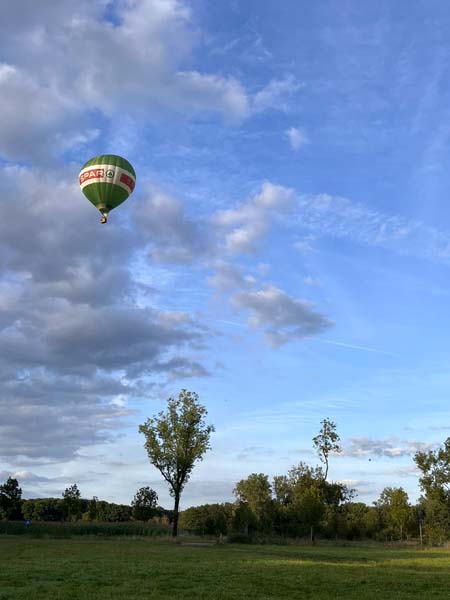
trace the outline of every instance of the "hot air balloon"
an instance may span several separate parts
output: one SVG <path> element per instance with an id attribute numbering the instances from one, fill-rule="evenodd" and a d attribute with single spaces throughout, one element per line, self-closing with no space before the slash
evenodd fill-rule
<path id="1" fill-rule="evenodd" d="M 125 159 L 116 155 L 107 154 L 94 157 L 85 163 L 80 172 L 79 177 L 79 182 L 82 192 L 87 198 L 102 214 L 101 223 L 106 223 L 108 214 L 113 209 L 123 203 L 134 190 L 136 180 L 136 176 L 133 166 Z"/>

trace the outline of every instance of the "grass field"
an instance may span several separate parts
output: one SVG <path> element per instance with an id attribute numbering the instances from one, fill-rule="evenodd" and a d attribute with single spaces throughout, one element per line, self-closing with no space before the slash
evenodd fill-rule
<path id="1" fill-rule="evenodd" d="M 376 547 L 290 546 L 217 545 L 210 547 L 179 546 L 169 540 L 148 538 L 142 539 L 112 538 L 34 539 L 21 536 L 0 536 L 0 600 L 32 600 L 157 599 L 208 599 L 215 600 L 292 598 L 325 600 L 350 599 L 380 600 L 417 598 L 426 599 L 448 599 L 450 595 L 450 552 L 442 550 L 413 550 Z"/>

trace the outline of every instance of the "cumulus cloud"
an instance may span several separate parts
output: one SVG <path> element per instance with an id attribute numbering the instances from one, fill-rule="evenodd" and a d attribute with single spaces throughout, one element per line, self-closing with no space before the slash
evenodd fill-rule
<path id="1" fill-rule="evenodd" d="M 136 255 L 147 245 L 126 226 L 100 229 L 92 207 L 80 199 L 72 167 L 50 172 L 22 167 L 3 167 L 1 173 L 2 217 L 0 221 L 0 336 L 2 355 L 0 362 L 0 455 L 16 460 L 20 458 L 66 460 L 75 455 L 81 447 L 113 439 L 130 414 L 126 398 L 148 396 L 156 383 L 182 378 L 207 376 L 208 372 L 199 359 L 193 357 L 204 344 L 206 329 L 185 313 L 158 309 L 135 300 L 143 291 L 151 296 L 154 290 L 136 281 L 132 267 Z"/>
<path id="2" fill-rule="evenodd" d="M 417 451 L 426 451 L 433 448 L 434 444 L 416 441 L 400 440 L 394 438 L 384 439 L 374 439 L 366 437 L 351 438 L 343 444 L 343 448 L 340 456 L 347 456 L 359 458 L 374 457 L 382 457 L 397 458 L 414 455 Z"/>
<path id="3" fill-rule="evenodd" d="M 77 165 L 47 169 L 8 165 L 1 167 L 0 188 L 2 211 L 0 222 L 0 342 L 3 351 L 0 366 L 0 454 L 15 460 L 66 460 L 76 455 L 80 448 L 113 439 L 122 425 L 131 416 L 128 399 L 157 395 L 160 384 L 190 377 L 204 377 L 210 374 L 202 359 L 206 339 L 212 334 L 204 325 L 184 312 L 158 309 L 154 300 L 157 290 L 141 282 L 135 266 L 147 258 L 153 263 L 198 264 L 212 272 L 209 282 L 216 289 L 235 292 L 233 302 L 236 307 L 250 311 L 250 325 L 262 328 L 273 346 L 320 331 L 331 324 L 307 303 L 292 298 L 277 288 L 269 287 L 258 290 L 256 280 L 238 266 L 218 258 L 225 246 L 231 253 L 255 248 L 274 222 L 291 211 L 294 203 L 294 194 L 292 190 L 266 182 L 260 192 L 233 210 L 219 211 L 209 220 L 191 218 L 179 200 L 154 188 L 142 189 L 140 201 L 115 218 L 120 225 L 100 229 L 93 207 L 82 201 L 76 181 Z"/>
<path id="4" fill-rule="evenodd" d="M 101 389 L 94 393 L 88 391 L 83 381 L 65 378 L 65 383 L 58 377 L 48 375 L 48 386 L 42 385 L 38 376 L 34 375 L 23 381 L 10 379 L 6 385 L 2 385 L 0 407 L 2 418 L 0 425 L 0 455 L 14 463 L 20 458 L 33 459 L 69 460 L 84 446 L 108 441 L 114 438 L 118 428 L 124 423 L 122 419 L 128 415 L 128 411 L 107 403 Z"/>
<path id="5" fill-rule="evenodd" d="M 117 397 L 147 396 L 153 392 L 151 382 L 140 383 L 142 377 L 151 376 L 152 382 L 160 377 L 172 379 L 207 376 L 207 370 L 199 363 L 179 354 L 183 347 L 195 346 L 203 337 L 186 315 L 134 308 L 93 307 L 66 303 L 58 303 L 36 306 L 35 311 L 23 306 L 19 318 L 11 321 L 0 333 L 0 344 L 5 350 L 1 365 L 0 392 L 0 455 L 9 456 L 49 457 L 67 459 L 73 456 L 80 447 L 112 439 L 116 430 L 124 424 L 124 419 L 130 415 L 125 403 L 116 401 Z"/>
<path id="6" fill-rule="evenodd" d="M 44 149 L 48 152 L 57 147 L 62 148 L 71 138 L 80 142 L 80 138 L 75 138 L 82 130 L 87 128 L 87 121 L 79 116 L 79 109 L 76 100 L 54 88 L 41 85 L 38 80 L 24 71 L 12 65 L 0 63 L 0 105 L 2 116 L 0 123 L 0 150 L 8 158 L 16 159 L 26 156 L 35 158 L 42 154 Z M 59 133 L 64 127 L 64 137 Z M 85 132 L 85 138 L 89 139 L 89 133 Z"/>
<path id="7" fill-rule="evenodd" d="M 178 199 L 150 186 L 144 192 L 144 197 L 132 207 L 133 224 L 141 242 L 149 244 L 149 252 L 152 260 L 163 263 L 186 264 L 202 259 L 211 267 L 217 267 L 217 274 L 210 282 L 219 287 L 224 283 L 225 273 L 228 269 L 228 279 L 236 277 L 237 270 L 231 275 L 232 267 L 226 265 L 220 257 L 224 250 L 231 255 L 255 252 L 272 226 L 294 210 L 296 197 L 293 190 L 270 182 L 264 182 L 259 192 L 233 209 L 221 210 L 208 217 L 199 216 L 195 219 L 189 216 L 184 206 Z"/>
<path id="8" fill-rule="evenodd" d="M 244 275 L 243 270 L 238 267 L 223 261 L 218 261 L 214 266 L 215 274 L 208 278 L 208 283 L 213 287 L 220 291 L 226 291 L 236 289 L 246 289 L 252 287 L 256 282 L 255 278 L 250 275 Z"/>
<path id="9" fill-rule="evenodd" d="M 268 286 L 260 290 L 245 292 L 240 292 L 234 295 L 232 301 L 237 308 L 246 310 L 250 312 L 249 324 L 253 327 L 264 329 L 267 339 L 272 346 L 278 346 L 296 339 L 301 339 L 307 336 L 323 332 L 332 326 L 332 322 L 316 311 L 310 303 L 293 298 L 281 290 L 273 286 Z"/>
<path id="10" fill-rule="evenodd" d="M 180 201 L 175 198 L 160 191 L 150 188 L 147 192 L 145 197 L 139 204 L 134 206 L 133 213 L 133 218 L 136 230 L 140 234 L 142 241 L 149 243 L 150 247 L 149 253 L 152 259 L 158 262 L 185 264 L 207 255 L 214 251 L 210 233 L 203 222 L 189 218 Z"/>
<path id="11" fill-rule="evenodd" d="M 285 133 L 291 146 L 294 151 L 297 151 L 309 143 L 309 140 L 305 132 L 298 128 L 292 127 L 285 131 Z"/>
<path id="12" fill-rule="evenodd" d="M 83 0 L 78 2 L 42 0 L 38 5 L 28 0 L 20 0 L 0 6 L 0 20 L 3 25 L 2 50 L 3 62 L 0 66 L 0 109 L 3 116 L 0 126 L 0 153 L 8 159 L 43 157 L 89 141 L 98 134 L 98 114 L 114 119 L 125 112 L 130 116 L 148 119 L 150 115 L 173 114 L 188 117 L 198 114 L 215 114 L 232 123 L 238 123 L 255 113 L 270 109 L 286 109 L 286 99 L 299 87 L 291 77 L 273 81 L 252 96 L 241 81 L 227 74 L 208 73 L 182 67 L 193 62 L 192 57 L 201 40 L 200 32 L 196 29 L 188 5 L 177 0 L 141 0 L 112 3 L 100 1 L 94 3 Z"/>
<path id="13" fill-rule="evenodd" d="M 80 133 L 84 129 L 81 140 L 91 137 L 95 121 L 94 110 L 110 117 L 124 109 L 141 115 L 158 112 L 174 111 L 186 115 L 202 112 L 215 112 L 230 120 L 240 120 L 249 116 L 249 103 L 245 89 L 240 82 L 230 77 L 180 69 L 181 64 L 191 55 L 197 36 L 192 27 L 189 10 L 177 0 L 141 0 L 117 4 L 113 23 L 105 17 L 106 3 L 72 3 L 62 0 L 54 11 L 54 2 L 44 1 L 39 3 L 39 12 L 25 0 L 19 0 L 13 8 L 1 8 L 2 24 L 14 23 L 14 34 L 8 35 L 8 26 L 3 27 L 6 33 L 3 39 L 5 62 L 0 68 L 0 107 L 4 117 L 0 129 L 0 151 L 8 158 L 37 157 L 45 145 L 46 153 L 63 150 L 67 145 L 80 143 Z M 18 14 L 34 14 L 34 18 L 19 19 Z"/>
<path id="14" fill-rule="evenodd" d="M 262 186 L 261 192 L 252 197 L 249 201 L 243 204 L 238 208 L 218 212 L 212 219 L 213 224 L 223 230 L 225 249 L 232 254 L 254 251 L 263 237 L 267 232 L 272 221 L 280 215 L 286 214 L 293 209 L 295 195 L 292 189 L 266 182 Z"/>
<path id="15" fill-rule="evenodd" d="M 27 309 L 23 306 L 19 319 L 10 322 L 8 328 L 0 332 L 0 344 L 8 350 L 7 362 L 18 366 L 24 364 L 49 367 L 63 371 L 89 372 L 93 367 L 108 370 L 130 370 L 144 372 L 151 370 L 155 359 L 171 348 L 189 341 L 193 342 L 201 337 L 200 332 L 194 331 L 194 324 L 187 315 L 126 306 L 118 308 L 109 306 L 95 307 L 87 305 L 48 301 Z"/>
<path id="16" fill-rule="evenodd" d="M 227 268 L 230 279 L 232 267 L 226 266 L 224 261 L 218 257 L 222 255 L 224 249 L 230 254 L 250 253 L 256 250 L 264 237 L 275 223 L 294 209 L 295 203 L 295 195 L 292 189 L 277 185 L 270 182 L 264 182 L 261 187 L 261 191 L 232 209 L 218 211 L 209 217 L 199 216 L 195 218 L 188 215 L 186 208 L 180 200 L 152 186 L 148 186 L 139 202 L 134 204 L 131 210 L 133 225 L 141 243 L 148 244 L 150 257 L 154 261 L 169 264 L 188 264 L 198 260 L 205 260 L 211 268 L 217 267 L 217 279 L 212 279 L 221 287 Z"/>

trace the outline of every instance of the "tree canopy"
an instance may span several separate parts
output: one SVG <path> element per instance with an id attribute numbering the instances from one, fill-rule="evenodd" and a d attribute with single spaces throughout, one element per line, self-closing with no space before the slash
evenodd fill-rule
<path id="1" fill-rule="evenodd" d="M 16 478 L 9 477 L 3 485 L 0 485 L 0 519 L 16 519 L 20 513 L 22 491 Z"/>

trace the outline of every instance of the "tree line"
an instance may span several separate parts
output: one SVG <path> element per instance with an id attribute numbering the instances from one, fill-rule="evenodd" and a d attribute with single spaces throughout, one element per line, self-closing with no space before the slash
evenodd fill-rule
<path id="1" fill-rule="evenodd" d="M 22 490 L 17 479 L 9 477 L 5 483 L 0 486 L 0 520 L 17 521 L 21 520 L 34 521 L 57 522 L 65 521 L 70 522 L 84 521 L 105 522 L 151 521 L 159 525 L 169 525 L 173 519 L 173 512 L 158 505 L 158 497 L 156 492 L 149 487 L 142 487 L 136 493 L 130 505 L 113 503 L 101 500 L 96 497 L 89 499 L 82 498 L 78 486 L 74 484 L 65 489 L 60 498 L 48 498 L 22 499 Z"/>
<path id="2" fill-rule="evenodd" d="M 145 438 L 144 444 L 150 463 L 159 470 L 174 500 L 173 510 L 169 511 L 157 505 L 158 498 L 155 491 L 147 486 L 138 490 L 131 505 L 109 503 L 95 498 L 84 500 L 75 484 L 66 489 L 60 498 L 23 500 L 17 479 L 9 478 L 0 488 L 0 519 L 67 520 L 106 521 L 151 520 L 171 525 L 174 537 L 178 534 L 178 527 L 196 534 L 227 535 L 247 540 L 255 536 L 309 537 L 313 543 L 317 536 L 346 539 L 404 540 L 414 538 L 430 544 L 441 543 L 450 539 L 450 437 L 436 450 L 415 453 L 414 460 L 420 474 L 419 483 L 422 495 L 415 504 L 410 503 L 407 493 L 402 487 L 386 487 L 371 506 L 355 501 L 355 491 L 342 483 L 328 481 L 329 460 L 342 451 L 336 424 L 327 418 L 322 421 L 320 431 L 311 441 L 321 464 L 314 466 L 301 462 L 284 474 L 275 476 L 271 481 L 265 473 L 253 473 L 235 484 L 235 502 L 192 507 L 180 513 L 180 498 L 196 464 L 210 448 L 210 437 L 215 427 L 206 423 L 207 409 L 199 403 L 197 394 L 183 389 L 177 398 L 169 398 L 166 409 L 139 426 L 139 431 Z"/>

